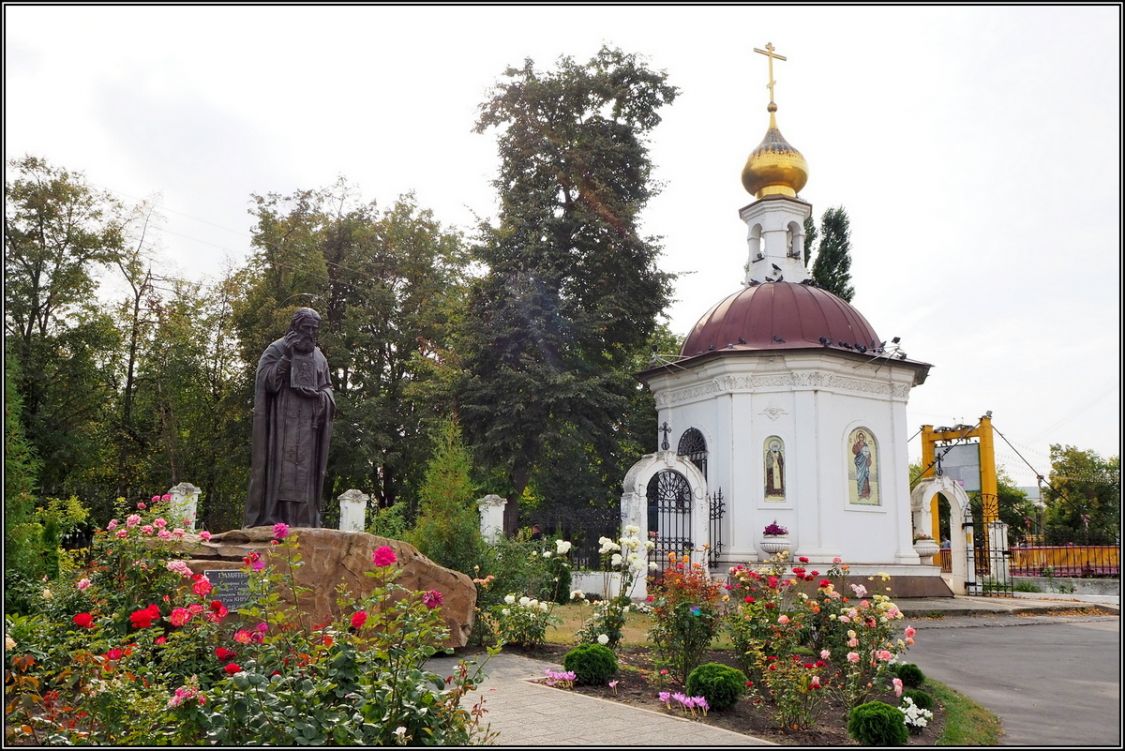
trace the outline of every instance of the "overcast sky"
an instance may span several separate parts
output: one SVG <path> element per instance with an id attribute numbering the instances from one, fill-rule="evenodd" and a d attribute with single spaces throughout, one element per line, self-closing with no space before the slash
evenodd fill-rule
<path id="1" fill-rule="evenodd" d="M 927 382 L 911 392 L 909 428 L 975 421 L 991 409 L 995 426 L 1045 475 L 1050 443 L 1072 444 L 1107 455 L 1120 453 L 1121 17 L 1118 7 L 680 7 L 468 7 L 5 7 L 5 14 L 5 158 L 40 155 L 132 203 L 159 194 L 157 249 L 165 268 L 193 278 L 215 278 L 225 263 L 241 264 L 249 253 L 249 195 L 324 187 L 343 175 L 383 207 L 408 190 L 445 225 L 469 230 L 476 216 L 494 216 L 495 140 L 472 132 L 478 107 L 506 67 L 530 57 L 543 69 L 564 54 L 585 62 L 603 42 L 642 55 L 682 91 L 652 136 L 651 152 L 663 189 L 644 215 L 643 231 L 664 237 L 663 269 L 680 274 L 669 324 L 683 335 L 712 304 L 739 287 L 748 250 L 737 210 L 751 201 L 738 180 L 743 163 L 767 130 L 766 60 L 751 50 L 771 42 L 789 61 L 774 63 L 779 128 L 811 165 L 803 194 L 818 218 L 827 207 L 846 206 L 852 226 L 854 304 L 886 340 L 898 334 L 909 357 L 934 364 Z M 1020 484 L 1035 484 L 1031 471 L 999 437 L 996 458 Z"/>

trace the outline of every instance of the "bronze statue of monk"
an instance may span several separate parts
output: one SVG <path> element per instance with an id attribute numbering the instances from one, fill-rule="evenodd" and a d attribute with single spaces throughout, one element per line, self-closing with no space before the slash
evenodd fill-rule
<path id="1" fill-rule="evenodd" d="M 300 308 L 294 313 L 288 333 L 268 346 L 260 358 L 256 373 L 250 480 L 245 515 L 245 527 L 271 525 L 281 521 L 295 527 L 319 527 L 322 495 L 335 405 L 326 358 L 316 344 L 321 318 L 312 308 Z"/>

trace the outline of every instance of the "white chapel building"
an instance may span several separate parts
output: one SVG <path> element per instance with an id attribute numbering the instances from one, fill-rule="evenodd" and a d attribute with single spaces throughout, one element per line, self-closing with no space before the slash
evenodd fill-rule
<path id="1" fill-rule="evenodd" d="M 784 139 L 776 124 L 777 105 L 771 100 L 766 136 L 746 161 L 741 181 L 754 200 L 738 212 L 747 227 L 746 257 L 731 257 L 732 290 L 704 312 L 688 335 L 678 356 L 637 375 L 653 392 L 658 413 L 660 451 L 642 458 L 627 474 L 622 502 L 622 521 L 635 524 L 657 539 L 658 550 L 701 550 L 717 574 L 734 564 L 765 559 L 771 541 L 763 532 L 772 522 L 786 529 L 788 550 L 825 570 L 838 555 L 858 574 L 885 572 L 895 577 L 895 593 L 949 595 L 936 566 L 922 565 L 913 547 L 908 465 L 906 405 L 912 388 L 924 383 L 931 365 L 906 358 L 895 344 L 887 344 L 857 308 L 813 284 L 803 262 L 804 224 L 813 207 L 798 195 L 808 180 L 806 159 Z"/>

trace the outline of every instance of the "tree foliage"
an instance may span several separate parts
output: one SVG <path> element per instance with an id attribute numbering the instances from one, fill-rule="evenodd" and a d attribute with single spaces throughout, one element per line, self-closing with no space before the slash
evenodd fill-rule
<path id="1" fill-rule="evenodd" d="M 426 555 L 443 566 L 472 575 L 474 565 L 479 563 L 483 540 L 480 533 L 479 515 L 475 504 L 476 487 L 471 478 L 472 464 L 470 455 L 461 442 L 461 430 L 454 420 L 448 419 L 435 431 L 433 456 L 426 468 L 424 482 L 420 490 L 420 508 L 416 526 L 407 538 Z"/>
<path id="2" fill-rule="evenodd" d="M 820 238 L 816 257 L 813 263 L 811 274 L 814 281 L 822 288 L 849 302 L 854 298 L 855 291 L 851 283 L 850 231 L 847 213 L 843 207 L 826 209 L 821 219 Z M 806 240 L 806 255 L 810 246 L 811 240 Z M 806 238 L 816 235 L 806 234 Z"/>
<path id="3" fill-rule="evenodd" d="M 95 272 L 120 258 L 123 239 L 119 203 L 87 185 L 83 176 L 51 165 L 41 158 L 28 157 L 8 163 L 13 178 L 5 184 L 5 329 L 12 351 L 22 366 L 17 388 L 22 400 L 22 419 L 26 435 L 42 462 L 39 483 L 50 494 L 61 495 L 87 491 L 85 486 L 104 474 L 111 464 L 106 433 L 112 418 L 113 393 L 109 377 L 120 336 L 110 316 L 97 305 Z"/>
<path id="4" fill-rule="evenodd" d="M 515 530 L 520 495 L 549 452 L 574 457 L 577 463 L 610 453 L 634 383 L 626 369 L 654 330 L 656 317 L 668 303 L 670 276 L 657 270 L 658 243 L 639 234 L 638 214 L 653 194 L 646 136 L 660 122 L 659 109 L 674 100 L 677 90 L 632 55 L 605 48 L 584 65 L 564 56 L 553 71 L 539 72 L 530 59 L 520 68 L 510 68 L 482 107 L 477 131 L 497 130 L 501 165 L 494 184 L 500 196 L 499 225 L 482 227 L 477 255 L 489 272 L 472 286 L 463 342 L 466 377 L 460 391 L 462 423 L 483 464 L 503 471 L 508 487 L 507 531 Z"/>
<path id="5" fill-rule="evenodd" d="M 804 230 L 803 263 L 806 268 L 808 268 L 813 249 L 817 240 L 818 232 L 814 221 L 811 215 L 806 217 L 803 223 Z"/>
<path id="6" fill-rule="evenodd" d="M 1120 539 L 1120 456 L 1104 458 L 1092 450 L 1082 450 L 1070 445 L 1052 444 L 1050 450 L 1052 466 L 1045 495 L 1045 532 L 1048 544 L 1117 544 Z"/>

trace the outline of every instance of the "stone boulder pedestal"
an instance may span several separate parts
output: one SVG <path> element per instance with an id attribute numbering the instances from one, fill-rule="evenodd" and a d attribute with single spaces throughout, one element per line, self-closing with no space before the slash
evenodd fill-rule
<path id="1" fill-rule="evenodd" d="M 321 624 L 340 613 L 336 602 L 338 585 L 343 582 L 357 598 L 367 596 L 376 585 L 376 580 L 363 574 L 373 570 L 372 553 L 381 546 L 389 546 L 395 551 L 398 567 L 403 569 L 395 581 L 401 586 L 418 591 L 438 590 L 444 598 L 440 610 L 451 633 L 445 647 L 462 647 L 466 645 L 473 625 L 476 589 L 468 575 L 439 566 L 408 543 L 365 533 L 319 528 L 290 528 L 290 534 L 297 536 L 303 565 L 296 570 L 296 583 L 312 590 L 301 598 L 300 605 L 309 616 L 311 624 Z M 271 526 L 232 530 L 214 535 L 206 542 L 190 534 L 180 544 L 190 568 L 197 573 L 205 570 L 244 569 L 243 558 L 256 550 L 268 564 L 275 554 L 281 558 L 278 548 L 270 543 L 274 534 Z"/>

